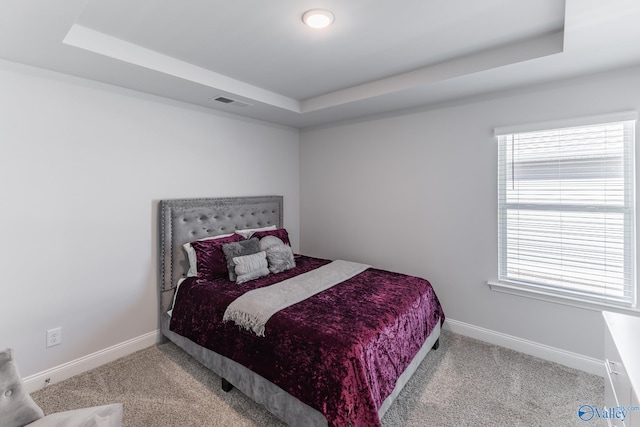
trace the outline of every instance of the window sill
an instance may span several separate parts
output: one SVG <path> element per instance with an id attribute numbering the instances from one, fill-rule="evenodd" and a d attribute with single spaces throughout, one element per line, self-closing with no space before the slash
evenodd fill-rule
<path id="1" fill-rule="evenodd" d="M 587 301 L 569 296 L 562 296 L 536 289 L 527 289 L 508 283 L 492 281 L 487 282 L 491 290 L 509 294 L 519 296 L 580 308 L 601 312 L 603 310 L 636 315 L 640 315 L 640 308 L 629 306 L 623 306 L 598 302 Z"/>

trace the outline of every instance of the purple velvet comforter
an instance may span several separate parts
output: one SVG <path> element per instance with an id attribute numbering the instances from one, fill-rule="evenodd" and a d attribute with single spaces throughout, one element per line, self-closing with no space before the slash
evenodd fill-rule
<path id="1" fill-rule="evenodd" d="M 229 322 L 221 322 L 225 309 L 235 299 L 249 290 L 270 285 L 321 266 L 330 261 L 302 256 L 296 259 L 297 266 L 293 269 L 239 285 L 225 280 L 198 282 L 191 277 L 182 283 L 176 299 L 170 326 L 171 330 L 205 347 L 234 360 L 267 379 L 325 415 L 330 426 L 380 426 L 377 410 L 394 388 L 397 379 L 409 364 L 437 323 L 445 318 L 437 296 L 427 280 L 371 268 L 348 280 L 275 314 L 266 324 L 266 337 L 260 337 Z"/>

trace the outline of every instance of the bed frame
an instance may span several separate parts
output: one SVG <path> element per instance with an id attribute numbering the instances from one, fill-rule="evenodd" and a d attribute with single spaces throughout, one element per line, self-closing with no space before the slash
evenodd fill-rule
<path id="1" fill-rule="evenodd" d="M 159 276 L 160 326 L 162 334 L 216 374 L 222 378 L 222 387 L 227 392 L 234 386 L 289 425 L 328 426 L 325 417 L 318 411 L 302 402 L 274 384 L 232 360 L 205 348 L 169 330 L 170 316 L 166 313 L 171 307 L 178 281 L 185 276 L 189 263 L 182 247 L 184 243 L 207 237 L 233 232 L 238 229 L 265 227 L 270 225 L 283 226 L 283 196 L 258 196 L 245 197 L 163 200 L 159 202 L 160 248 L 159 255 L 160 272 Z M 440 326 L 439 322 L 410 365 L 400 377 L 393 392 L 385 401 L 378 412 L 381 419 L 431 348 L 437 348 Z"/>

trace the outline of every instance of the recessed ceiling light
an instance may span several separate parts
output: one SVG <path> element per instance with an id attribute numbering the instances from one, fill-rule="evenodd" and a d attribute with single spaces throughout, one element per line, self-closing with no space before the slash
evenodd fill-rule
<path id="1" fill-rule="evenodd" d="M 313 9 L 304 13 L 302 17 L 303 22 L 307 25 L 313 28 L 317 29 L 321 29 L 326 27 L 330 25 L 334 22 L 334 15 L 330 11 L 322 9 Z"/>

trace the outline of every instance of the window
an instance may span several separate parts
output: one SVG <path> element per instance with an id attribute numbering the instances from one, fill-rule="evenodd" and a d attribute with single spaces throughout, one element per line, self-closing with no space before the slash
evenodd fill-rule
<path id="1" fill-rule="evenodd" d="M 499 144 L 498 175 L 499 280 L 519 288 L 578 300 L 625 306 L 633 306 L 635 299 L 635 242 L 634 137 L 636 113 L 632 112 L 568 122 L 533 126 L 496 129 Z"/>

